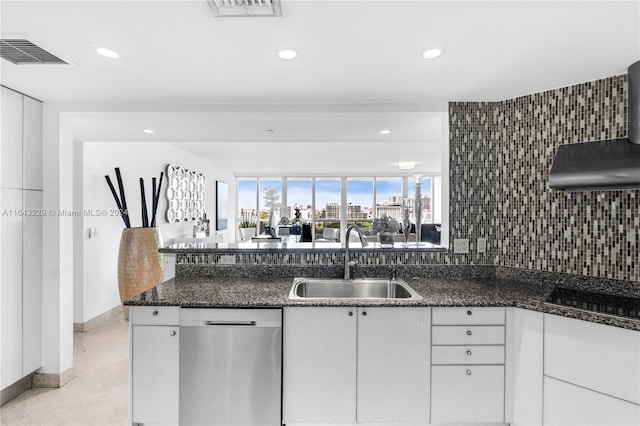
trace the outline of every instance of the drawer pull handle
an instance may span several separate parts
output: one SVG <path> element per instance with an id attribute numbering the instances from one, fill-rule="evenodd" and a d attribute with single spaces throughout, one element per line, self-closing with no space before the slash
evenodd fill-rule
<path id="1" fill-rule="evenodd" d="M 176 331 L 171 331 L 170 335 L 173 336 L 177 335 L 176 334 Z"/>
<path id="2" fill-rule="evenodd" d="M 470 309 L 468 312 L 467 310 L 467 315 L 471 316 L 472 315 L 472 311 Z"/>
<path id="3" fill-rule="evenodd" d="M 363 316 L 366 316 L 367 314 L 366 310 L 365 312 L 364 310 L 362 313 Z"/>
<path id="4" fill-rule="evenodd" d="M 156 310 L 154 310 L 152 314 L 153 316 L 157 316 L 159 312 Z"/>
<path id="5" fill-rule="evenodd" d="M 472 334 L 472 331 L 471 330 L 467 330 L 466 334 L 469 336 L 473 335 Z"/>
<path id="6" fill-rule="evenodd" d="M 466 353 L 469 357 L 470 356 L 472 355 L 472 351 L 471 350 L 467 350 Z"/>
<path id="7" fill-rule="evenodd" d="M 348 315 L 351 316 L 353 316 L 353 312 L 351 311 L 349 311 Z"/>
<path id="8" fill-rule="evenodd" d="M 469 375 L 473 374 L 472 373 L 471 370 L 466 370 L 466 374 Z"/>

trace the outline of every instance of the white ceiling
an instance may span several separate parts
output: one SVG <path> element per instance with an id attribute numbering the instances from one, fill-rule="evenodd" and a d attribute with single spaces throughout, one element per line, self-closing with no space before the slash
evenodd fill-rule
<path id="1" fill-rule="evenodd" d="M 202 156 L 229 150 L 231 159 L 241 153 L 254 152 L 256 157 L 243 163 L 255 172 L 277 172 L 275 157 L 261 162 L 259 155 L 294 144 L 302 153 L 319 152 L 324 147 L 338 147 L 344 155 L 326 159 L 345 172 L 367 172 L 405 160 L 409 153 L 430 170 L 430 142 L 440 140 L 439 116 L 428 112 L 446 111 L 448 101 L 500 100 L 624 73 L 628 65 L 640 59 L 640 1 L 465 1 L 282 1 L 282 18 L 215 18 L 205 0 L 161 1 L 5 1 L 0 2 L 2 36 L 20 34 L 73 64 L 68 66 L 16 66 L 2 59 L 0 71 L 2 84 L 43 100 L 102 103 L 110 114 L 79 114 L 75 136 L 83 140 L 131 141 L 146 140 L 185 142 L 182 146 Z M 276 57 L 276 49 L 287 46 L 301 51 L 298 60 L 285 62 Z M 436 46 L 445 48 L 445 54 L 434 62 L 421 59 L 421 51 Z M 93 47 L 100 45 L 119 51 L 121 57 L 112 61 L 96 54 Z M 370 161 L 353 161 L 364 143 L 375 144 L 366 153 Z M 385 138 L 377 133 L 382 127 L 394 130 Z M 140 129 L 153 126 L 155 135 L 143 135 Z"/>

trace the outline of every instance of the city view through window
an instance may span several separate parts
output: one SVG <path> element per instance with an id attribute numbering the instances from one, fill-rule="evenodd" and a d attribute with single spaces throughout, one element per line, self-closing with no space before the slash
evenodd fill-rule
<path id="1" fill-rule="evenodd" d="M 337 228 L 354 223 L 364 228 L 370 227 L 374 219 L 386 215 L 402 223 L 402 198 L 408 198 L 411 221 L 415 224 L 415 177 L 409 177 L 337 177 L 333 178 L 321 177 L 316 178 L 310 177 L 270 178 L 247 177 L 237 179 L 238 228 L 257 228 L 257 233 L 262 233 L 269 220 L 273 204 L 279 218 L 286 217 L 285 222 L 293 222 L 295 218 L 295 208 L 299 208 L 301 224 L 310 224 L 313 228 L 316 241 L 324 239 L 329 233 L 325 232 L 325 228 Z M 422 206 L 422 223 L 432 223 L 440 217 L 433 212 L 438 203 L 433 198 L 433 183 L 440 177 L 424 177 L 420 179 Z M 275 193 L 277 198 L 275 203 L 264 198 L 268 192 L 272 198 Z"/>

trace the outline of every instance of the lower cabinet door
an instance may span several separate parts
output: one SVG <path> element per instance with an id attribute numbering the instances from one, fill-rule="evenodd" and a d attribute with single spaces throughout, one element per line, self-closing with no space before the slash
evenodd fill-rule
<path id="1" fill-rule="evenodd" d="M 308 423 L 327 423 L 352 424 L 356 423 L 356 356 L 357 308 L 327 307 L 309 307 L 297 308 L 284 308 L 283 337 L 283 419 L 285 424 Z"/>
<path id="2" fill-rule="evenodd" d="M 495 366 L 460 365 L 456 366 L 432 366 L 431 417 L 431 423 L 499 423 L 504 421 L 504 366 Z"/>
<path id="3" fill-rule="evenodd" d="M 544 376 L 544 408 L 543 413 L 545 425 L 640 425 L 640 405 L 635 404 L 559 380 Z"/>
<path id="4" fill-rule="evenodd" d="M 132 326 L 132 354 L 131 365 L 132 375 L 131 379 L 132 423 L 179 424 L 179 327 L 171 326 Z"/>
<path id="5" fill-rule="evenodd" d="M 429 415 L 429 355 L 430 313 L 428 308 L 383 308 L 358 308 L 357 419 L 360 423 L 408 423 L 427 424 Z"/>

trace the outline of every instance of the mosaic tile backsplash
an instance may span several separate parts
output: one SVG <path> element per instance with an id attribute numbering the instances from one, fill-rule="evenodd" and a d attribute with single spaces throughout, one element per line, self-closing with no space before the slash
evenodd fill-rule
<path id="1" fill-rule="evenodd" d="M 548 175 L 557 147 L 561 144 L 620 138 L 627 136 L 627 75 L 622 75 L 500 102 L 456 102 L 449 105 L 450 133 L 450 220 L 451 238 L 470 238 L 471 255 L 450 255 L 453 264 L 486 264 L 606 278 L 640 281 L 640 190 L 594 191 L 565 192 L 548 189 Z M 488 237 L 489 248 L 486 254 L 475 253 L 475 242 L 477 237 Z"/>

